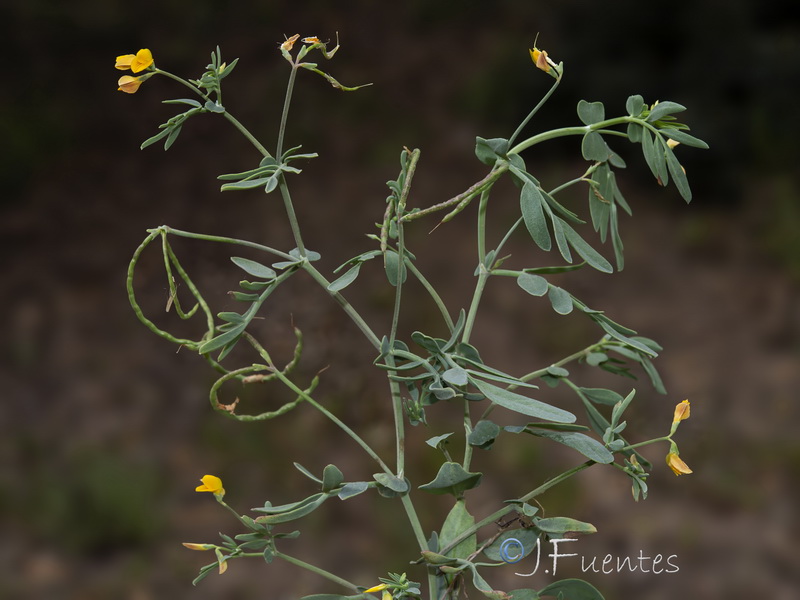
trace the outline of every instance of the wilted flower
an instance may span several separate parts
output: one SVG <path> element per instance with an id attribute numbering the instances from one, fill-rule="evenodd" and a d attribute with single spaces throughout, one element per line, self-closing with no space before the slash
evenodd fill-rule
<path id="1" fill-rule="evenodd" d="M 666 457 L 667 464 L 677 476 L 685 474 L 690 474 L 693 472 L 679 456 L 677 452 L 671 451 Z"/>
<path id="2" fill-rule="evenodd" d="M 287 52 L 291 50 L 294 44 L 299 38 L 299 34 L 295 34 L 280 44 L 281 51 Z"/>
<path id="3" fill-rule="evenodd" d="M 318 37 L 314 36 L 309 36 L 311 37 L 306 37 L 302 39 L 302 42 L 308 44 L 315 44 L 322 43 L 320 39 Z"/>
<path id="4" fill-rule="evenodd" d="M 225 492 L 224 488 L 223 488 L 221 479 L 212 475 L 205 475 L 201 480 L 203 485 L 197 486 L 195 491 L 200 492 L 210 492 L 219 497 L 224 496 Z"/>
<path id="5" fill-rule="evenodd" d="M 529 50 L 531 58 L 534 63 L 539 69 L 545 71 L 543 72 L 549 73 L 551 67 L 549 63 L 548 57 L 546 51 L 541 51 L 535 47 Z"/>
<path id="6" fill-rule="evenodd" d="M 191 550 L 200 551 L 204 551 L 209 550 L 214 548 L 215 546 L 211 544 L 193 543 L 182 543 L 183 546 Z"/>
<path id="7" fill-rule="evenodd" d="M 135 73 L 141 72 L 151 66 L 154 62 L 151 51 L 148 49 L 140 49 L 135 55 L 133 54 L 118 56 L 116 60 L 115 68 L 122 70 L 130 70 Z"/>
<path id="8" fill-rule="evenodd" d="M 674 414 L 673 422 L 677 422 L 685 420 L 690 417 L 690 404 L 688 399 L 676 405 L 675 409 Z"/>

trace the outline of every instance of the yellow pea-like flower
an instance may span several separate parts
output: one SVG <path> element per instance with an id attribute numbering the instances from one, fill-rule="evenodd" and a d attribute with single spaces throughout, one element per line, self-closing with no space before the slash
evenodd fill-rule
<path id="1" fill-rule="evenodd" d="M 364 589 L 364 593 L 371 593 L 385 590 L 388 586 L 384 583 L 377 585 L 365 590 Z"/>
<path id="2" fill-rule="evenodd" d="M 143 82 L 145 78 L 139 77 L 135 77 L 126 75 L 121 77 L 118 81 L 118 91 L 130 94 L 136 93 Z"/>
<path id="3" fill-rule="evenodd" d="M 206 475 L 201 478 L 202 485 L 196 487 L 196 492 L 208 492 L 212 493 L 216 496 L 223 496 L 225 493 L 221 479 L 212 475 Z"/>
<path id="4" fill-rule="evenodd" d="M 116 59 L 115 69 L 126 70 L 130 69 L 132 72 L 137 73 L 149 68 L 154 62 L 152 54 L 149 49 L 140 49 L 135 55 L 131 54 L 119 56 Z"/>
<path id="5" fill-rule="evenodd" d="M 690 474 L 693 472 L 683 460 L 679 456 L 676 452 L 670 452 L 666 457 L 667 464 L 677 476 L 686 474 Z"/>

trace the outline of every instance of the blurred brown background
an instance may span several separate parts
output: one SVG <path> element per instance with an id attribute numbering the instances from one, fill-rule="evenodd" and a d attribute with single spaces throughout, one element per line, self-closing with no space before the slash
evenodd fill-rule
<path id="1" fill-rule="evenodd" d="M 487 171 L 473 156 L 474 136 L 507 136 L 551 83 L 527 58 L 533 38 L 567 69 L 565 81 L 529 130 L 575 124 L 578 99 L 603 100 L 609 115 L 622 114 L 628 94 L 688 105 L 685 119 L 712 150 L 679 149 L 696 197 L 688 208 L 673 188 L 657 188 L 636 148 L 615 143 L 630 167 L 617 175 L 635 216 L 621 222 L 628 264 L 620 274 L 579 273 L 559 280 L 580 298 L 665 346 L 657 363 L 670 395 L 662 398 L 642 379 L 630 425 L 642 438 L 663 434 L 675 403 L 689 396 L 693 413 L 676 438 L 695 474 L 677 479 L 663 465 L 664 447 L 645 450 L 655 465 L 648 501 L 633 503 L 626 479 L 597 467 L 542 500 L 551 516 L 566 514 L 596 524 L 600 533 L 580 541 L 583 556 L 678 555 L 679 574 L 585 575 L 609 598 L 795 599 L 800 588 L 798 505 L 800 394 L 800 207 L 797 160 L 800 27 L 794 3 L 697 0 L 693 3 L 460 1 L 358 2 L 17 1 L 2 7 L 4 69 L 0 124 L 0 242 L 2 249 L 0 367 L 0 599 L 294 598 L 336 588 L 285 565 L 237 560 L 223 577 L 213 574 L 193 590 L 190 581 L 210 557 L 182 549 L 180 541 L 213 541 L 218 531 L 237 533 L 237 524 L 208 497 L 192 490 L 205 472 L 223 476 L 231 504 L 243 511 L 268 499 L 281 504 L 311 493 L 311 484 L 290 466 L 296 459 L 315 472 L 335 462 L 349 479 L 368 479 L 373 469 L 356 448 L 307 406 L 268 424 L 235 424 L 213 413 L 206 399 L 213 375 L 199 358 L 150 334 L 134 317 L 124 293 L 125 268 L 146 229 L 160 224 L 291 247 L 278 199 L 253 193 L 219 194 L 216 174 L 249 169 L 257 157 L 225 121 L 209 116 L 190 120 L 172 150 L 137 148 L 174 110 L 159 101 L 186 95 L 166 78 L 151 78 L 134 97 L 117 92 L 113 57 L 149 46 L 162 69 L 197 78 L 218 43 L 226 59 L 242 58 L 225 87 L 227 108 L 272 146 L 288 72 L 275 47 L 287 34 L 340 37 L 342 48 L 328 69 L 345 84 L 375 83 L 353 95 L 335 91 L 321 79 L 301 73 L 290 117 L 288 142 L 320 153 L 291 184 L 308 246 L 320 252 L 323 273 L 371 245 L 363 235 L 383 213 L 386 180 L 396 177 L 401 146 L 423 149 L 412 202 L 421 207 L 453 196 Z M 278 359 L 291 353 L 290 318 L 305 331 L 308 346 L 297 378 L 302 381 L 328 365 L 316 397 L 358 428 L 386 455 L 391 451 L 386 386 L 367 366 L 374 356 L 336 306 L 299 275 L 270 299 L 258 331 Z M 304 535 L 285 549 L 367 585 L 386 570 L 401 571 L 415 554 L 396 504 L 363 495 L 346 503 L 332 501 L 302 524 Z M 600 333 L 579 317 L 561 317 L 508 282 L 492 282 L 474 339 L 491 362 L 519 374 L 549 363 L 595 339 Z M 478 517 L 579 460 L 575 454 L 509 436 L 475 460 L 488 476 L 469 502 Z M 431 280 L 442 280 L 452 311 L 468 304 L 475 252 L 473 209 L 428 237 L 431 220 L 409 231 L 411 246 Z M 241 276 L 228 260 L 232 250 L 208 244 L 175 242 L 185 265 L 204 289 L 217 289 L 215 311 L 238 308 L 224 295 Z M 534 174 L 555 185 L 584 169 L 575 138 L 536 149 L 525 157 Z M 379 333 L 386 330 L 392 295 L 375 260 L 348 295 Z M 452 429 L 438 404 L 429 429 L 411 431 L 413 483 L 431 480 L 440 457 L 420 441 Z M 138 271 L 137 286 L 149 315 L 162 315 L 168 292 L 155 250 Z M 442 334 L 431 305 L 413 303 L 403 327 Z M 518 210 L 512 189 L 493 198 L 494 235 Z M 510 247 L 521 264 L 557 262 L 554 256 L 528 255 L 534 247 L 520 235 Z M 546 585 L 552 578 L 540 572 L 532 581 L 498 574 L 494 582 L 506 588 Z M 586 371 L 580 381 L 627 391 L 632 383 Z M 276 403 L 274 388 L 243 396 L 246 410 Z M 449 503 L 434 497 L 422 524 L 434 529 Z M 538 397 L 574 407 L 568 393 L 544 387 Z M 564 560 L 558 576 L 581 576 L 579 567 Z M 585 211 L 585 189 L 572 202 Z"/>

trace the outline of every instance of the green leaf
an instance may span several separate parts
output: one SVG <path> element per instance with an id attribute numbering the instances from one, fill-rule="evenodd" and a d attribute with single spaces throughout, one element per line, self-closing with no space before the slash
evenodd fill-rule
<path id="1" fill-rule="evenodd" d="M 603 162 L 608 160 L 610 156 L 610 150 L 600 134 L 595 131 L 590 131 L 583 136 L 581 147 L 582 154 L 585 160 Z"/>
<path id="2" fill-rule="evenodd" d="M 249 259 L 238 257 L 231 257 L 231 261 L 246 272 L 251 275 L 258 278 L 267 280 L 276 278 L 276 274 L 274 270 L 260 263 Z"/>
<path id="3" fill-rule="evenodd" d="M 539 430 L 535 428 L 530 428 L 525 430 L 531 434 L 540 437 L 547 438 L 572 448 L 591 460 L 601 464 L 609 464 L 614 462 L 614 456 L 598 441 L 582 433 L 574 432 L 563 432 L 543 430 Z"/>
<path id="4" fill-rule="evenodd" d="M 343 485 L 338 494 L 338 496 L 342 501 L 360 494 L 367 490 L 369 487 L 369 482 L 350 482 Z"/>
<path id="5" fill-rule="evenodd" d="M 338 487 L 343 483 L 344 477 L 342 473 L 334 464 L 328 464 L 323 471 L 323 475 L 322 492 L 329 492 Z"/>
<path id="6" fill-rule="evenodd" d="M 536 185 L 527 180 L 522 189 L 520 195 L 520 207 L 524 222 L 529 233 L 534 241 L 542 250 L 549 251 L 552 246 L 552 241 L 547 226 L 543 209 L 544 198 Z"/>
<path id="7" fill-rule="evenodd" d="M 256 302 L 261 297 L 257 294 L 248 294 L 240 292 L 235 291 L 231 293 L 235 300 L 243 302 Z"/>
<path id="8" fill-rule="evenodd" d="M 464 500 L 457 500 L 455 504 L 444 521 L 439 537 L 439 541 L 440 547 L 444 548 L 461 535 L 464 531 L 473 526 L 475 522 L 474 518 L 467 510 Z M 475 552 L 477 545 L 477 538 L 476 534 L 472 534 L 447 552 L 447 556 L 460 559 L 465 559 Z"/>
<path id="9" fill-rule="evenodd" d="M 140 146 L 140 149 L 143 149 L 149 146 L 163 138 L 169 135 L 171 131 L 171 128 L 165 128 L 160 132 L 144 141 Z"/>
<path id="10" fill-rule="evenodd" d="M 692 200 L 692 195 L 686 175 L 683 169 L 673 151 L 666 143 L 664 146 L 667 166 L 672 177 L 673 182 L 681 195 L 688 204 Z"/>
<path id="11" fill-rule="evenodd" d="M 585 388 L 581 387 L 580 390 L 588 399 L 595 403 L 613 406 L 624 399 L 622 396 L 616 392 L 611 390 L 600 388 Z"/>
<path id="12" fill-rule="evenodd" d="M 704 149 L 708 149 L 709 147 L 707 143 L 680 130 L 666 127 L 659 130 L 663 135 L 688 146 Z"/>
<path id="13" fill-rule="evenodd" d="M 636 117 L 642 114 L 646 106 L 643 97 L 640 95 L 632 95 L 627 98 L 626 104 L 626 110 L 629 116 Z"/>
<path id="14" fill-rule="evenodd" d="M 221 105 L 210 100 L 205 103 L 204 108 L 210 112 L 216 113 L 220 114 L 225 112 L 225 108 Z"/>
<path id="15" fill-rule="evenodd" d="M 468 382 L 468 375 L 466 370 L 460 367 L 456 366 L 442 373 L 442 379 L 451 385 L 460 386 L 466 385 Z"/>
<path id="16" fill-rule="evenodd" d="M 624 246 L 619 232 L 618 217 L 618 213 L 616 205 L 612 205 L 611 210 L 609 224 L 610 222 L 612 244 L 618 271 L 624 270 Z"/>
<path id="17" fill-rule="evenodd" d="M 323 481 L 311 473 L 310 471 L 300 464 L 294 461 L 293 466 L 300 472 L 310 479 L 320 484 L 323 484 Z"/>
<path id="18" fill-rule="evenodd" d="M 440 444 L 448 438 L 454 434 L 452 432 L 436 436 L 435 436 L 425 441 L 425 443 L 433 448 L 438 448 Z"/>
<path id="19" fill-rule="evenodd" d="M 253 179 L 243 180 L 233 183 L 223 184 L 220 189 L 222 191 L 231 191 L 251 189 L 265 185 L 270 180 L 272 176 Z"/>
<path id="20" fill-rule="evenodd" d="M 561 377 L 561 378 L 569 376 L 569 371 L 561 367 L 550 365 L 546 370 L 548 374 L 554 377 Z"/>
<path id="21" fill-rule="evenodd" d="M 483 551 L 487 558 L 493 561 L 504 561 L 500 548 L 503 543 L 509 538 L 513 538 L 519 541 L 523 548 L 522 552 L 523 556 L 521 558 L 529 555 L 535 549 L 538 538 L 538 534 L 534 528 L 518 528 L 517 529 L 507 530 L 503 532 L 488 546 Z M 514 551 L 515 555 L 519 552 Z"/>
<path id="22" fill-rule="evenodd" d="M 539 600 L 540 598 L 539 594 L 535 590 L 529 589 L 518 589 L 508 592 L 509 596 L 509 600 Z"/>
<path id="23" fill-rule="evenodd" d="M 538 519 L 534 521 L 535 527 L 544 532 L 550 534 L 562 534 L 570 532 L 587 534 L 596 533 L 596 528 L 592 524 L 565 517 L 554 517 L 550 518 Z"/>
<path id="24" fill-rule="evenodd" d="M 489 420 L 480 420 L 475 426 L 467 439 L 469 445 L 486 449 L 490 448 L 501 431 L 500 426 Z"/>
<path id="25" fill-rule="evenodd" d="M 604 107 L 602 102 L 594 102 L 590 103 L 584 100 L 580 100 L 577 106 L 577 112 L 580 119 L 585 125 L 591 125 L 603 121 L 605 117 Z"/>
<path id="26" fill-rule="evenodd" d="M 276 172 L 266 179 L 265 189 L 265 193 L 270 193 L 276 189 L 279 183 L 279 179 L 280 171 L 276 171 Z"/>
<path id="27" fill-rule="evenodd" d="M 572 257 L 566 239 L 565 232 L 565 228 L 570 226 L 565 221 L 555 215 L 551 215 L 554 233 L 559 251 L 566 262 L 572 263 Z"/>
<path id="28" fill-rule="evenodd" d="M 435 494 L 452 494 L 457 497 L 461 497 L 464 491 L 471 489 L 479 485 L 482 475 L 481 473 L 466 472 L 460 464 L 453 462 L 445 462 L 440 468 L 436 476 L 432 481 L 420 486 L 419 489 Z"/>
<path id="29" fill-rule="evenodd" d="M 201 103 L 196 100 L 192 99 L 185 99 L 173 99 L 163 100 L 162 103 L 167 104 L 185 104 L 197 108 L 201 108 Z"/>
<path id="30" fill-rule="evenodd" d="M 408 492 L 409 488 L 408 482 L 404 479 L 385 473 L 377 473 L 373 475 L 373 479 L 381 485 L 398 494 L 404 494 Z"/>
<path id="31" fill-rule="evenodd" d="M 657 151 L 651 132 L 646 129 L 642 129 L 642 149 L 645 160 L 654 177 L 660 178 L 660 172 L 663 168 L 659 165 L 664 159 L 663 155 Z M 662 178 L 662 185 L 665 184 Z"/>
<path id="32" fill-rule="evenodd" d="M 244 323 L 223 333 L 202 344 L 198 349 L 198 354 L 206 354 L 223 347 L 232 342 L 241 336 L 245 328 L 246 323 Z"/>
<path id="33" fill-rule="evenodd" d="M 537 275 L 526 273 L 521 273 L 516 280 L 518 286 L 528 293 L 535 296 L 540 297 L 544 295 L 548 292 L 549 285 L 546 279 Z"/>
<path id="34" fill-rule="evenodd" d="M 555 312 L 562 315 L 566 315 L 572 312 L 574 305 L 571 295 L 565 290 L 556 286 L 550 286 L 548 296 Z"/>
<path id="35" fill-rule="evenodd" d="M 165 141 L 164 148 L 165 151 L 169 149 L 173 144 L 176 140 L 181 131 L 182 127 L 181 125 L 176 125 L 178 126 L 172 127 L 170 132 Z"/>
<path id="36" fill-rule="evenodd" d="M 640 363 L 647 374 L 654 388 L 658 393 L 663 394 L 667 393 L 661 378 L 652 362 L 645 356 L 640 356 Z"/>
<path id="37" fill-rule="evenodd" d="M 686 110 L 684 106 L 674 102 L 668 101 L 660 102 L 653 107 L 646 119 L 648 123 L 653 123 L 668 115 L 674 114 Z"/>
<path id="38" fill-rule="evenodd" d="M 606 273 L 612 273 L 613 269 L 612 265 L 583 239 L 573 228 L 565 224 L 565 236 L 577 253 L 591 266 L 597 270 Z"/>
<path id="39" fill-rule="evenodd" d="M 586 363 L 592 366 L 597 366 L 604 362 L 608 360 L 608 355 L 604 353 L 600 352 L 591 352 L 586 355 Z"/>
<path id="40" fill-rule="evenodd" d="M 532 417 L 550 421 L 566 423 L 573 423 L 576 419 L 575 415 L 569 412 L 539 401 L 493 385 L 470 376 L 471 383 L 491 401 L 509 410 Z"/>
<path id="41" fill-rule="evenodd" d="M 341 276 L 327 286 L 327 289 L 332 292 L 338 292 L 350 285 L 358 276 L 362 263 L 358 262 Z"/>
<path id="42" fill-rule="evenodd" d="M 387 250 L 385 254 L 385 271 L 388 279 L 391 285 L 396 287 L 399 281 L 404 283 L 406 279 L 407 273 L 405 265 L 400 263 L 400 258 L 396 251 L 391 250 Z"/>
<path id="43" fill-rule="evenodd" d="M 642 141 L 643 127 L 636 123 L 629 123 L 627 127 L 627 133 L 629 140 L 633 143 L 641 143 Z"/>
<path id="44" fill-rule="evenodd" d="M 476 141 L 475 154 L 481 162 L 493 167 L 497 159 L 505 156 L 508 150 L 509 146 L 508 140 L 501 138 L 484 139 L 484 138 L 477 136 Z"/>
<path id="45" fill-rule="evenodd" d="M 315 510 L 331 496 L 321 492 L 310 497 L 302 504 L 295 509 L 280 513 L 261 516 L 255 519 L 256 522 L 262 524 L 273 525 L 292 521 L 303 517 L 309 514 Z"/>
<path id="46" fill-rule="evenodd" d="M 552 583 L 539 591 L 540 596 L 551 596 L 556 597 L 560 600 L 604 600 L 603 596 L 597 589 L 587 582 L 579 579 L 567 579 Z"/>

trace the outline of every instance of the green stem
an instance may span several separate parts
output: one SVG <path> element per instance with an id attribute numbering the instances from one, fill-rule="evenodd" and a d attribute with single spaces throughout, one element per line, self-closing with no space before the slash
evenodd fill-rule
<path id="1" fill-rule="evenodd" d="M 302 257 L 306 257 L 306 250 L 302 238 L 299 225 L 287 185 L 285 180 L 285 176 L 281 173 L 279 180 L 279 190 L 284 201 L 284 205 L 287 216 L 294 239 L 299 252 Z"/>
<path id="2" fill-rule="evenodd" d="M 671 436 L 662 436 L 664 437 L 657 438 L 650 440 L 646 441 L 628 445 L 617 451 L 622 452 L 644 446 L 664 441 L 672 441 Z"/>
<path id="3" fill-rule="evenodd" d="M 539 102 L 523 121 L 521 123 L 509 139 L 509 145 L 511 145 L 524 128 L 554 92 L 562 80 L 562 75 L 555 79 L 555 82 L 546 94 L 542 98 Z"/>
<path id="4" fill-rule="evenodd" d="M 466 529 L 447 545 L 439 551 L 439 554 L 446 555 L 450 550 L 485 526 L 490 524 L 516 509 L 515 504 L 508 504 Z M 564 481 L 573 475 L 596 463 L 590 460 L 551 479 L 541 485 L 522 497 L 516 500 L 516 502 L 527 502 L 543 493 L 554 486 Z"/>
<path id="5" fill-rule="evenodd" d="M 367 339 L 376 349 L 380 350 L 381 342 L 380 340 L 361 316 L 345 298 L 340 292 L 328 290 L 330 283 L 311 263 L 305 262 L 302 267 L 320 286 L 324 288 L 327 292 L 342 308 L 355 324 L 362 332 Z"/>
<path id="6" fill-rule="evenodd" d="M 320 412 L 336 425 L 357 443 L 372 458 L 376 461 L 383 471 L 389 475 L 394 476 L 394 474 L 384 462 L 371 447 L 358 434 L 332 413 L 312 398 L 306 391 L 301 389 L 282 372 L 275 367 L 267 351 L 253 339 L 250 339 L 253 346 L 267 363 L 273 371 L 276 378 L 292 391 Z"/>
<path id="7" fill-rule="evenodd" d="M 288 261 L 296 261 L 295 257 L 276 249 L 249 241 L 233 238 L 189 232 L 172 228 L 165 225 L 147 231 L 156 234 L 162 231 L 168 234 L 194 239 L 245 246 L 251 248 L 266 252 Z"/>
<path id="8" fill-rule="evenodd" d="M 402 217 L 402 221 L 406 222 L 417 219 L 426 215 L 461 203 L 472 198 L 494 184 L 509 168 L 508 162 L 498 166 L 487 174 L 484 178 L 474 184 L 464 192 L 454 197 L 421 210 L 414 212 L 409 212 Z"/>
<path id="9" fill-rule="evenodd" d="M 268 151 L 241 123 L 226 110 L 222 115 L 237 128 L 256 148 L 263 156 L 270 157 L 271 155 Z M 205 100 L 210 101 L 210 97 L 197 87 L 186 80 L 169 72 L 156 68 L 154 72 L 165 76 L 183 85 Z"/>
<path id="10" fill-rule="evenodd" d="M 644 126 L 650 126 L 644 121 L 636 117 L 625 116 L 603 121 L 590 125 L 579 126 L 560 128 L 544 132 L 531 137 L 519 143 L 508 151 L 508 154 L 517 154 L 534 145 L 548 140 L 571 135 L 584 135 L 589 132 L 626 123 L 634 122 Z"/>
<path id="11" fill-rule="evenodd" d="M 292 63 L 292 67 L 291 69 L 284 102 L 279 129 L 276 150 L 276 157 L 281 158 L 282 156 L 285 133 L 292 96 L 298 67 L 296 63 Z"/>
<path id="12" fill-rule="evenodd" d="M 256 138 L 234 117 L 226 110 L 223 114 L 224 117 L 237 128 L 252 145 L 265 157 L 273 157 L 270 153 L 257 138 Z"/>
<path id="13" fill-rule="evenodd" d="M 466 318 L 464 331 L 462 337 L 462 343 L 469 343 L 470 336 L 473 328 L 481 298 L 490 273 L 482 262 L 479 265 L 479 271 L 478 278 L 469 311 Z"/>
<path id="14" fill-rule="evenodd" d="M 426 290 L 429 294 L 438 308 L 451 334 L 454 331 L 455 325 L 450 316 L 447 308 L 439 294 L 432 285 L 417 268 L 412 261 L 406 257 L 404 261 L 407 269 L 413 274 Z"/>
<path id="15" fill-rule="evenodd" d="M 468 439 L 473 430 L 473 427 L 470 412 L 470 403 L 467 399 L 463 401 L 464 416 L 463 416 L 465 435 L 465 443 L 463 465 L 463 469 L 468 472 L 469 470 L 473 453 L 473 447 L 469 444 Z"/>
<path id="16" fill-rule="evenodd" d="M 550 367 L 558 367 L 583 357 L 594 351 L 601 349 L 605 346 L 606 340 L 602 340 L 568 356 L 550 365 Z M 527 382 L 540 377 L 546 374 L 549 367 L 534 371 L 520 377 L 519 379 L 524 382 Z M 511 390 L 518 386 L 509 386 L 507 389 Z"/>
<path id="17" fill-rule="evenodd" d="M 358 594 L 359 590 L 358 586 L 328 571 L 294 557 L 275 550 L 274 556 L 294 565 L 316 574 L 322 577 L 340 585 Z M 262 553 L 251 553 L 255 556 L 262 556 Z"/>

